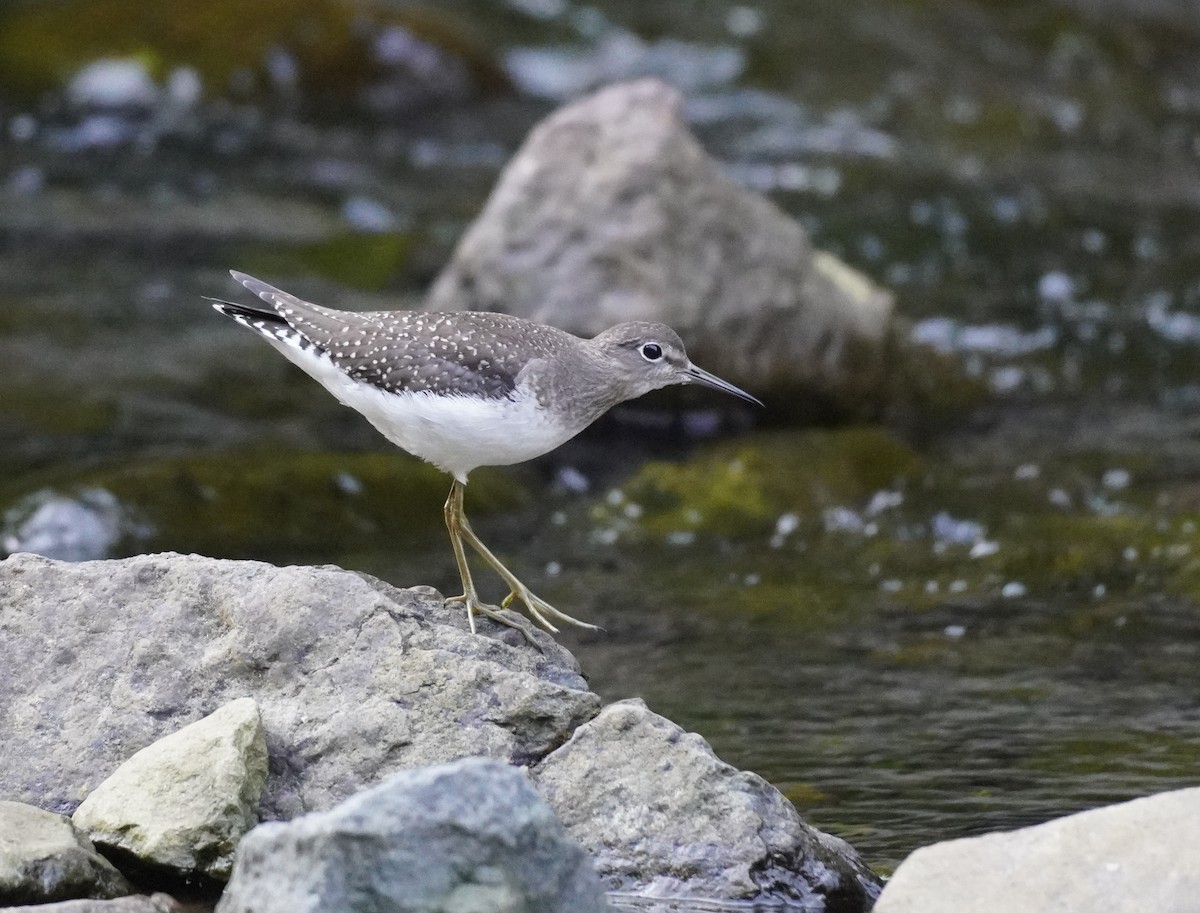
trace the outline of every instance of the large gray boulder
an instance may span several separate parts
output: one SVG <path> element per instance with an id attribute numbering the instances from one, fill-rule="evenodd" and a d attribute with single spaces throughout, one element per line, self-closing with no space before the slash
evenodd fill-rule
<path id="1" fill-rule="evenodd" d="M 0 800 L 0 905 L 39 904 L 76 898 L 111 898 L 130 893 L 132 889 L 126 879 L 94 847 L 87 838 L 77 833 L 69 819 L 27 804 Z"/>
<path id="2" fill-rule="evenodd" d="M 482 213 L 465 234 L 451 260 L 430 290 L 428 308 L 504 311 L 590 336 L 625 320 L 662 320 L 681 333 L 695 362 L 764 398 L 802 392 L 851 408 L 876 397 L 883 381 L 893 296 L 830 254 L 814 250 L 803 228 L 760 195 L 734 183 L 705 151 L 683 123 L 681 95 L 658 80 L 647 79 L 610 87 L 563 108 L 537 126 L 501 176 Z"/>
<path id="3" fill-rule="evenodd" d="M 479 637 L 469 632 L 464 611 L 426 593 L 404 590 L 338 568 L 290 567 L 166 554 L 73 564 L 20 553 L 0 562 L 0 654 L 22 659 L 0 682 L 0 794 L 59 812 L 72 812 L 86 793 L 137 751 L 236 698 L 253 697 L 261 709 L 271 766 L 260 809 L 265 818 L 289 818 L 309 810 L 326 808 L 399 770 L 478 754 L 521 764 L 542 757 L 599 709 L 599 697 L 587 689 L 572 655 L 544 636 L 545 653 L 527 646 L 519 634 L 482 619 Z"/>
<path id="4" fill-rule="evenodd" d="M 875 907 L 876 913 L 1106 913 L 1192 913 L 1200 908 L 1200 870 L 1196 848 L 1200 843 L 1200 787 L 1161 794 L 1076 814 L 1020 830 L 954 840 L 918 849 L 901 864 Z"/>
<path id="5" fill-rule="evenodd" d="M 532 771 L 536 783 L 571 833 L 592 855 L 610 890 L 662 897 L 737 897 L 763 902 L 802 901 L 806 910 L 865 910 L 879 893 L 879 881 L 844 841 L 808 827 L 785 797 L 757 775 L 737 770 L 716 757 L 704 739 L 649 711 L 640 699 L 609 704 L 596 718 L 578 728 L 569 742 L 553 753 Z"/>
<path id="6" fill-rule="evenodd" d="M 234 874 L 218 907 L 219 913 L 298 913 L 324 911 L 343 913 L 440 913 L 477 911 L 559 913 L 599 913 L 606 908 L 603 889 L 587 856 L 566 834 L 562 825 L 520 771 L 494 760 L 471 759 L 399 774 L 327 812 L 306 815 L 287 823 L 265 823 L 250 833 L 240 847 Z"/>
<path id="7" fill-rule="evenodd" d="M 200 876 L 227 881 L 239 840 L 258 822 L 258 807 L 269 767 L 259 708 L 252 698 L 241 698 L 138 751 L 90 794 L 72 815 L 73 824 L 101 848 L 134 857 L 143 865 L 164 868 L 182 879 Z"/>

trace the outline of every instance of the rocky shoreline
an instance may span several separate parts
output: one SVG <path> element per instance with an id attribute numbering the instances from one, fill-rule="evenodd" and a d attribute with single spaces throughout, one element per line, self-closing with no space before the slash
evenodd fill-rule
<path id="1" fill-rule="evenodd" d="M 289 567 L 170 554 L 72 564 L 21 553 L 0 562 L 0 651 L 11 660 L 0 692 L 0 907 L 62 913 L 270 913 L 303 909 L 350 911 L 597 911 L 607 909 L 927 913 L 1006 910 L 1188 911 L 1200 884 L 1189 850 L 1200 836 L 1200 788 L 1166 793 L 1013 831 L 937 844 L 912 853 L 879 896 L 882 884 L 847 843 L 806 825 L 789 802 L 763 779 L 722 762 L 705 742 L 632 699 L 603 705 L 567 651 L 543 634 L 540 652 L 486 619 L 472 636 L 462 611 L 428 588 L 403 589 L 336 567 Z"/>
<path id="2" fill-rule="evenodd" d="M 880 883 L 845 842 L 806 826 L 787 799 L 762 779 L 721 762 L 705 742 L 632 700 L 602 706 L 569 653 L 546 636 L 541 653 L 490 623 L 471 636 L 462 611 L 425 588 L 405 590 L 335 567 L 290 567 L 169 554 L 72 564 L 19 553 L 0 563 L 0 650 L 20 660 L 0 690 L 0 791 L 11 814 L 38 815 L 62 837 L 63 852 L 101 875 L 73 896 L 111 897 L 128 889 L 88 842 L 138 881 L 217 889 L 233 874 L 220 910 L 264 909 L 261 902 L 238 899 L 242 878 L 257 883 L 258 896 L 284 896 L 273 876 L 292 884 L 295 871 L 342 871 L 343 847 L 317 865 L 288 863 L 261 847 L 289 844 L 279 828 L 314 827 L 321 816 L 346 815 L 356 805 L 390 820 L 390 808 L 404 809 L 402 777 L 431 776 L 451 798 L 467 788 L 444 765 L 469 757 L 501 762 L 473 775 L 497 780 L 520 799 L 497 817 L 514 823 L 544 803 L 534 818 L 566 835 L 560 842 L 590 875 L 563 877 L 575 900 L 554 905 L 461 907 L 465 909 L 581 909 L 580 892 L 605 890 L 661 897 L 794 902 L 801 910 L 867 910 Z M 4 903 L 62 900 L 58 862 L 35 862 L 42 850 L 17 843 L 6 852 L 15 887 L 0 891 Z M 452 893 L 479 873 L 455 862 L 443 882 Z M 400 873 L 426 875 L 452 858 L 439 852 Z M 242 837 L 252 841 L 256 875 L 238 875 L 253 864 L 233 855 Z M 544 883 L 526 895 L 493 865 L 492 876 L 522 897 L 544 896 Z M 433 903 L 399 909 L 444 909 Z M 335 899 L 319 909 L 343 909 Z"/>

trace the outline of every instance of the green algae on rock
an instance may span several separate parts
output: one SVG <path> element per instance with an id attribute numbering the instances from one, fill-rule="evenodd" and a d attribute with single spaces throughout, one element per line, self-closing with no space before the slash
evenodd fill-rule
<path id="1" fill-rule="evenodd" d="M 61 88 L 74 72 L 97 58 L 131 58 L 140 61 L 152 76 L 162 77 L 174 66 L 189 66 L 198 73 L 211 94 L 224 95 L 234 83 L 254 94 L 253 86 L 269 80 L 263 70 L 270 53 L 283 49 L 295 59 L 298 84 L 312 94 L 337 97 L 365 88 L 380 75 L 381 63 L 371 51 L 370 37 L 385 27 L 398 27 L 461 62 L 477 86 L 490 90 L 508 84 L 500 69 L 466 24 L 434 7 L 396 8 L 369 0 L 259 0 L 251 5 L 223 0 L 164 6 L 148 5 L 138 0 L 70 0 L 61 3 L 17 4 L 0 13 L 0 83 L 29 96 Z"/>
<path id="2" fill-rule="evenodd" d="M 638 505 L 636 525 L 652 536 L 687 530 L 731 536 L 770 531 L 783 511 L 813 512 L 829 506 L 867 499 L 872 493 L 918 471 L 921 461 L 914 451 L 884 429 L 861 427 L 838 430 L 769 433 L 713 446 L 682 463 L 655 462 L 644 465 L 621 489 L 620 495 L 595 506 L 597 520 L 629 518 L 631 512 L 622 506 L 626 501 Z"/>
<path id="3" fill-rule="evenodd" d="M 323 240 L 297 246 L 254 246 L 239 253 L 239 268 L 257 274 L 279 274 L 312 273 L 341 284 L 376 292 L 387 287 L 405 270 L 415 241 L 413 235 L 402 232 L 341 232 Z"/>
<path id="4" fill-rule="evenodd" d="M 0 507 L 30 494 L 30 484 L 66 493 L 95 488 L 112 493 L 129 515 L 137 518 L 138 533 L 118 551 L 182 550 L 236 557 L 261 556 L 265 554 L 322 555 L 334 544 L 341 551 L 353 550 L 381 536 L 398 547 L 441 534 L 444 475 L 432 466 L 384 453 L 345 454 L 256 452 L 147 460 L 83 471 L 52 479 L 46 475 L 23 480 L 20 488 L 0 491 Z M 480 512 L 518 507 L 528 496 L 517 475 L 480 473 L 471 488 Z"/>

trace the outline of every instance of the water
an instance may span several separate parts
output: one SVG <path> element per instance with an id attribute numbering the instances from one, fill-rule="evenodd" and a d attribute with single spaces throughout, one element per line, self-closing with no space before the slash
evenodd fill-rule
<path id="1" fill-rule="evenodd" d="M 702 900 L 694 898 L 653 898 L 610 891 L 607 896 L 610 908 L 615 911 L 629 913 L 805 913 L 805 907 L 791 902 L 749 902 Z"/>
<path id="2" fill-rule="evenodd" d="M 0 76 L 0 533 L 7 548 L 58 528 L 37 510 L 92 517 L 109 555 L 160 547 L 275 560 L 336 561 L 403 583 L 455 583 L 439 515 L 446 482 L 389 453 L 372 431 L 255 340 L 215 317 L 199 296 L 235 294 L 226 267 L 264 273 L 307 297 L 352 308 L 400 306 L 418 300 L 528 128 L 564 93 L 610 78 L 658 72 L 686 88 L 691 124 L 733 177 L 766 193 L 806 225 L 816 242 L 894 289 L 911 337 L 930 349 L 909 370 L 931 380 L 873 431 L 760 430 L 729 442 L 686 441 L 630 414 L 535 466 L 474 476 L 467 505 L 481 534 L 540 593 L 609 633 L 564 636 L 605 697 L 644 696 L 652 708 L 705 735 L 723 758 L 777 783 L 812 823 L 845 837 L 884 872 L 921 843 L 1022 824 L 1193 782 L 1200 710 L 1197 654 L 1200 292 L 1197 243 L 1200 26 L 1187 11 L 1106 4 L 849 3 L 805 8 L 786 3 L 643 4 L 513 0 L 446 5 L 451 32 L 485 36 L 465 58 L 493 92 L 474 93 L 456 64 L 432 107 L 413 102 L 415 87 L 392 79 L 362 90 L 361 106 L 297 102 L 308 57 L 271 54 L 269 100 L 205 106 L 196 92 L 214 81 L 207 63 L 119 75 L 154 113 L 83 112 L 18 93 L 11 70 Z M 385 30 L 373 54 L 437 66 L 436 51 Z M 946 358 L 979 389 L 947 404 L 936 359 Z M 80 82 L 76 93 L 121 88 Z M 495 89 L 500 70 L 517 90 Z"/>

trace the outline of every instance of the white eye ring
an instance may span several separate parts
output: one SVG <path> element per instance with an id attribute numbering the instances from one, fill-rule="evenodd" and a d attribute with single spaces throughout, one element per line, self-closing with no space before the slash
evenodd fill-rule
<path id="1" fill-rule="evenodd" d="M 659 361 L 663 356 L 663 351 L 662 346 L 654 342 L 647 342 L 642 345 L 639 350 L 643 358 L 650 362 Z"/>

